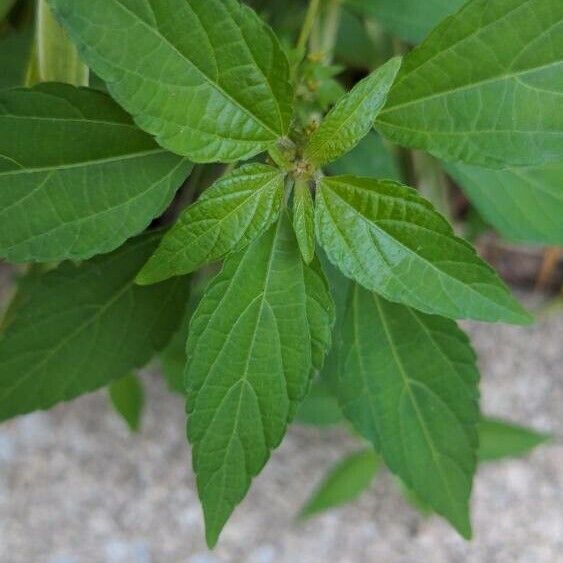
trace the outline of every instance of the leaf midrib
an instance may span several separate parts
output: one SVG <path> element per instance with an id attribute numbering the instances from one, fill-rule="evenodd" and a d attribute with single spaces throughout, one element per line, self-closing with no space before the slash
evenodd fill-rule
<path id="1" fill-rule="evenodd" d="M 429 431 L 426 425 L 418 404 L 412 392 L 411 385 L 411 379 L 407 374 L 400 358 L 383 311 L 379 302 L 379 299 L 373 291 L 371 294 L 380 317 L 385 334 L 399 373 L 403 381 L 403 388 L 407 393 L 415 410 L 416 415 L 433 459 L 435 467 L 437 468 L 451 504 L 457 511 L 458 503 L 452 493 L 448 480 L 445 476 L 441 465 L 438 460 L 438 455 L 444 455 L 437 451 Z M 464 472 L 458 462 L 450 457 L 460 469 Z M 404 450 L 405 444 L 401 439 L 401 444 Z M 416 382 L 425 387 L 421 382 Z"/>
<path id="2" fill-rule="evenodd" d="M 169 179 L 184 164 L 183 160 L 171 170 L 151 184 L 147 188 L 128 199 L 96 213 L 79 217 L 67 222 L 62 222 L 46 231 L 40 233 L 5 247 L 2 251 L 10 251 L 14 248 L 23 245 L 29 244 L 37 240 L 50 235 L 54 232 L 63 229 L 90 221 L 99 219 L 108 214 L 112 213 L 121 208 L 129 206 L 137 200 L 143 198 L 150 192 L 155 191 L 154 188 Z M 25 197 L 6 208 L 2 209 L 0 217 L 9 209 L 20 204 L 41 189 L 50 177 L 49 174 L 32 192 L 28 193 Z M 80 255 L 79 259 L 87 259 L 87 257 Z M 93 248 L 92 253 L 96 253 L 99 251 Z M 70 255 L 66 257 L 70 259 L 74 257 Z"/>
<path id="3" fill-rule="evenodd" d="M 449 275 L 438 268 L 431 262 L 422 257 L 404 245 L 404 244 L 384 230 L 375 223 L 360 213 L 350 204 L 332 189 L 334 195 L 347 207 L 354 211 L 355 215 L 363 222 L 377 230 L 381 235 L 391 240 L 409 254 L 414 256 L 422 261 L 436 271 L 440 276 L 444 276 L 453 282 L 467 289 L 477 296 L 481 301 L 484 300 L 492 305 L 493 307 L 502 311 L 508 311 L 512 314 L 516 314 L 516 313 L 492 301 L 486 296 L 474 289 L 472 285 L 466 284 L 456 278 Z M 490 287 L 490 284 L 486 283 L 485 286 Z"/>
<path id="4" fill-rule="evenodd" d="M 172 154 L 161 147 L 147 150 L 108 157 L 98 159 L 86 160 L 76 162 L 55 164 L 47 166 L 37 167 L 26 166 L 20 169 L 11 170 L 0 172 L 0 179 L 6 176 L 42 172 L 48 172 L 65 171 L 69 169 L 91 166 L 110 163 L 163 153 Z M 4 156 L 9 159 L 10 157 L 0 154 L 0 157 Z"/>
<path id="5" fill-rule="evenodd" d="M 149 25 L 133 11 L 124 5 L 118 0 L 111 0 L 126 12 L 130 14 L 141 26 L 149 30 L 150 34 L 160 39 L 183 60 L 190 64 L 188 65 L 198 72 L 212 88 L 217 91 L 226 99 L 248 116 L 249 118 L 257 123 L 276 138 L 280 136 L 284 132 L 279 132 L 274 130 L 260 118 L 252 113 L 227 92 L 183 53 L 166 37 L 162 34 L 158 28 L 154 28 Z M 276 106 L 279 106 L 278 100 L 273 96 Z M 127 69 L 125 72 L 128 73 Z"/>
<path id="6" fill-rule="evenodd" d="M 53 356 L 57 353 L 72 340 L 93 323 L 128 291 L 134 286 L 134 277 L 126 280 L 125 284 L 104 304 L 100 307 L 96 307 L 96 313 L 82 323 L 65 338 L 59 341 L 57 345 L 49 351 L 43 359 L 31 369 L 22 377 L 18 379 L 14 385 L 4 388 L 0 396 L 1 402 L 23 383 L 24 383 L 47 363 L 51 360 Z M 127 251 L 119 256 L 122 258 L 130 252 L 138 251 L 138 247 L 134 246 Z"/>
<path id="7" fill-rule="evenodd" d="M 563 61 L 559 60 L 546 64 L 516 72 L 503 74 L 453 88 L 443 90 L 402 103 L 394 105 L 387 106 L 379 112 L 379 116 L 392 113 L 400 109 L 410 106 L 426 102 L 429 100 L 442 97 L 472 89 L 486 84 L 503 81 L 515 78 L 553 66 L 561 65 Z M 379 117 L 377 121 L 387 122 Z M 558 93 L 561 97 L 563 94 Z"/>

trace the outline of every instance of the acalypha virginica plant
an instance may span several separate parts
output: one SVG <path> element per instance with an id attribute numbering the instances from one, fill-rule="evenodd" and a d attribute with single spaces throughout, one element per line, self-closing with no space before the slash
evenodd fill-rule
<path id="1" fill-rule="evenodd" d="M 7 420 L 110 385 L 111 400 L 135 428 L 143 396 L 135 371 L 160 355 L 168 377 L 186 398 L 188 438 L 210 547 L 217 542 L 220 532 L 296 416 L 306 418 L 311 397 L 327 399 L 367 446 L 340 464 L 302 513 L 308 514 L 360 493 L 381 461 L 396 475 L 412 499 L 448 520 L 463 537 L 471 537 L 469 502 L 477 461 L 524 451 L 545 437 L 480 415 L 476 357 L 457 319 L 525 324 L 532 320 L 491 267 L 452 228 L 441 188 L 449 173 L 486 220 L 511 239 L 554 245 L 563 242 L 563 1 L 552 0 L 458 0 L 422 8 L 417 0 L 278 0 L 245 2 L 226 0 L 2 0 L 2 49 L 12 45 L 0 91 L 0 256 L 23 272 L 4 318 L 0 346 L 0 419 Z M 34 33 L 24 49 L 21 26 L 26 17 L 34 22 Z"/>

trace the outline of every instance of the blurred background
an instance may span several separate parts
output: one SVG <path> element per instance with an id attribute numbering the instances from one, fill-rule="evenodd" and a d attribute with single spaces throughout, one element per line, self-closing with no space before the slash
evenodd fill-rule
<path id="1" fill-rule="evenodd" d="M 563 294 L 563 250 L 555 244 L 563 235 L 563 186 L 562 165 L 514 174 L 440 162 L 427 154 L 392 147 L 374 132 L 328 172 L 399 178 L 422 191 L 498 271 L 538 320 L 530 328 L 463 322 L 479 355 L 483 413 L 535 429 L 523 446 L 507 453 L 522 455 L 479 464 L 472 504 L 475 539 L 465 543 L 446 523 L 409 502 L 387 470 L 380 469 L 357 495 L 348 492 L 350 502 L 301 520 L 298 513 L 338 462 L 363 447 L 340 423 L 322 397 L 302 413 L 226 527 L 217 548 L 212 553 L 205 547 L 202 515 L 197 498 L 185 433 L 184 400 L 174 390 L 183 359 L 181 334 L 167 354 L 140 374 L 145 396 L 139 432 L 131 432 L 104 390 L 42 412 L 16 419 L 0 425 L 0 563 L 296 563 L 416 563 L 555 563 L 563 560 Z M 445 16 L 463 4 L 463 0 L 421 3 L 410 0 L 349 0 L 340 6 L 339 23 L 330 61 L 312 62 L 298 93 L 309 113 L 320 112 L 344 91 L 394 53 L 406 53 Z M 32 83 L 35 3 L 30 0 L 0 0 L 0 89 Z M 300 0 L 254 0 L 249 2 L 271 23 L 287 46 L 293 43 L 307 3 Z M 0 263 L 0 313 L 9 302 L 15 282 L 24 269 Z M 223 171 L 220 166 L 197 169 L 199 192 Z M 173 210 L 160 221 L 167 224 L 186 202 L 181 192 Z M 105 88 L 94 75 L 90 84 Z M 531 191 L 537 177 L 542 185 Z"/>

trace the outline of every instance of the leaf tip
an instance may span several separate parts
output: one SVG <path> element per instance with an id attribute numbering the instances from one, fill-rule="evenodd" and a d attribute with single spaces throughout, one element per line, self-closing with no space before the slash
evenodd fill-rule
<path id="1" fill-rule="evenodd" d="M 218 542 L 220 534 L 222 530 L 222 526 L 218 527 L 212 524 L 206 520 L 205 529 L 205 535 L 207 547 L 211 550 L 215 548 Z"/>
<path id="2" fill-rule="evenodd" d="M 139 272 L 135 278 L 135 284 L 141 286 L 146 286 L 154 284 L 164 280 L 161 276 L 156 275 L 151 266 L 150 260 L 145 265 Z"/>

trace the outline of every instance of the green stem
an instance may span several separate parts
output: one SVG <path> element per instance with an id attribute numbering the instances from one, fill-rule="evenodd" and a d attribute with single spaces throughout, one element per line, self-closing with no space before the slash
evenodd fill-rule
<path id="1" fill-rule="evenodd" d="M 320 0 L 310 0 L 303 25 L 301 30 L 297 44 L 297 51 L 305 51 L 306 47 L 308 41 L 315 22 L 318 10 L 320 4 Z"/>
<path id="2" fill-rule="evenodd" d="M 324 29 L 322 46 L 322 50 L 324 55 L 325 63 L 329 65 L 332 61 L 334 53 L 334 49 L 337 41 L 341 15 L 341 0 L 329 0 L 329 3 L 324 21 Z"/>
<path id="3" fill-rule="evenodd" d="M 421 194 L 431 201 L 436 209 L 449 220 L 451 219 L 451 207 L 449 197 L 449 186 L 447 178 L 438 160 L 424 152 L 418 151 L 412 151 L 412 159 L 418 187 Z"/>
<path id="4" fill-rule="evenodd" d="M 34 67 L 35 81 L 45 82 L 50 81 L 64 82 L 78 86 L 87 86 L 89 79 L 89 69 L 80 59 L 76 49 L 64 30 L 54 18 L 46 0 L 38 0 L 37 13 L 35 47 L 35 60 Z M 34 81 L 30 77 L 29 81 Z"/>

